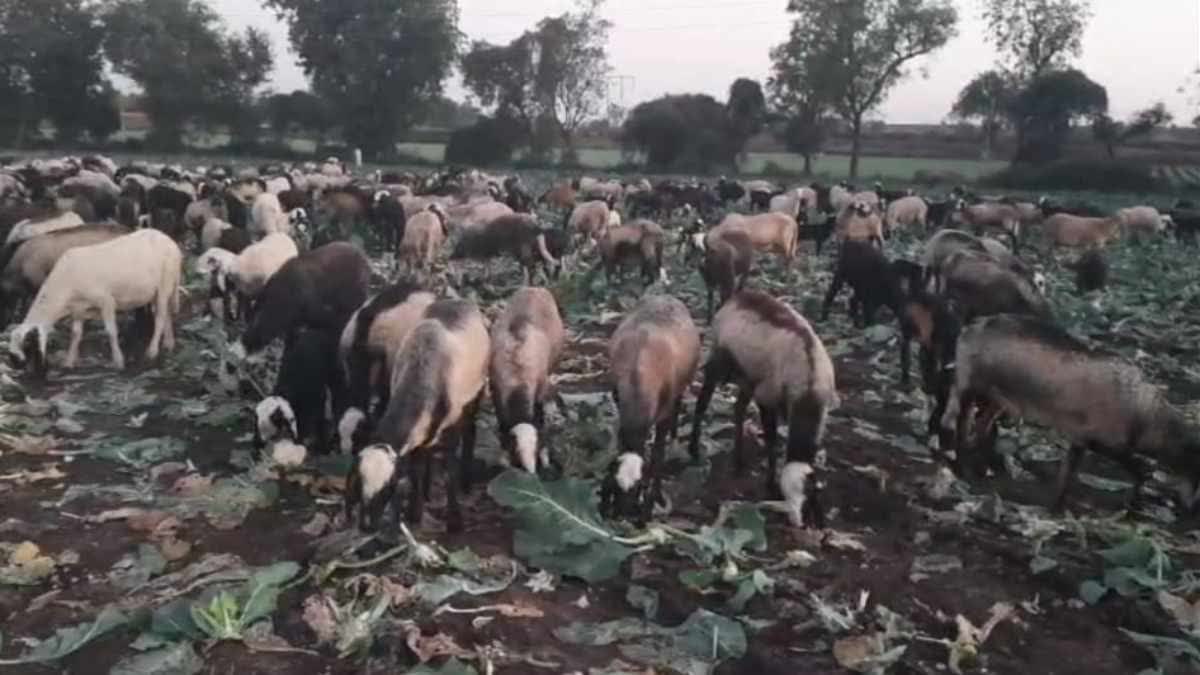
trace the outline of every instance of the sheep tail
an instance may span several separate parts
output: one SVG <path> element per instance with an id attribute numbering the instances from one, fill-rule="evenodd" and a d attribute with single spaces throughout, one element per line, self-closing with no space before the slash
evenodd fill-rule
<path id="1" fill-rule="evenodd" d="M 551 266 L 556 266 L 558 263 L 557 259 L 550 253 L 547 247 L 544 233 L 539 233 L 536 238 L 537 245 L 539 253 L 545 263 Z"/>

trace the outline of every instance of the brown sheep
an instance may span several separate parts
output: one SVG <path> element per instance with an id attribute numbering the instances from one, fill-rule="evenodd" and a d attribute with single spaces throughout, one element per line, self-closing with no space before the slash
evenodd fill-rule
<path id="1" fill-rule="evenodd" d="M 401 259 L 407 262 L 410 266 L 427 271 L 431 269 L 443 244 L 448 236 L 445 211 L 442 206 L 434 202 L 426 210 L 416 214 L 408 220 L 400 250 Z"/>
<path id="2" fill-rule="evenodd" d="M 707 240 L 704 256 L 700 269 L 707 290 L 707 316 L 710 322 L 713 318 L 713 290 L 719 291 L 720 305 L 724 305 L 736 290 L 741 288 L 752 266 L 754 255 L 753 243 L 745 232 L 738 230 L 725 230 Z"/>
<path id="3" fill-rule="evenodd" d="M 627 261 L 636 261 L 639 265 L 643 282 L 648 285 L 659 279 L 667 281 L 666 271 L 662 264 L 662 256 L 666 238 L 666 234 L 658 224 L 647 220 L 636 220 L 627 225 L 609 228 L 599 241 L 598 248 L 607 278 L 611 282 L 615 272 L 619 275 L 622 264 Z"/>
<path id="4" fill-rule="evenodd" d="M 1114 216 L 1105 218 L 1083 217 L 1060 212 L 1047 218 L 1044 226 L 1046 235 L 1054 246 L 1081 248 L 1103 248 L 1110 241 L 1119 237 L 1121 220 Z"/>

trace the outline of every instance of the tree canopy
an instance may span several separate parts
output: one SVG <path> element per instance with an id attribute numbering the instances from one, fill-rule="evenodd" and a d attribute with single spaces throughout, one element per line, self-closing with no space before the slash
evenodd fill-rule
<path id="1" fill-rule="evenodd" d="M 788 42 L 773 50 L 777 87 L 793 86 L 797 78 L 788 71 L 799 68 L 816 81 L 808 86 L 850 125 L 852 136 L 850 171 L 852 177 L 857 175 L 862 125 L 865 115 L 883 103 L 891 89 L 908 75 L 910 62 L 942 47 L 956 34 L 958 14 L 951 0 L 790 0 L 788 9 L 794 21 Z M 786 99 L 793 95 L 784 90 L 780 96 Z"/>
<path id="2" fill-rule="evenodd" d="M 1015 93 L 1015 86 L 1012 80 L 999 70 L 990 70 L 979 74 L 961 90 L 951 112 L 952 117 L 964 120 L 979 120 L 982 127 L 984 140 L 984 159 L 990 158 L 995 147 L 998 134 L 1002 129 Z"/>
<path id="3" fill-rule="evenodd" d="M 983 15 L 990 32 L 990 39 L 998 49 L 1001 63 L 1023 81 L 1032 80 L 1051 70 L 1066 68 L 1072 56 L 1078 56 L 1082 49 L 1083 33 L 1090 15 L 1090 0 L 985 0 Z"/>
<path id="4" fill-rule="evenodd" d="M 623 127 L 623 144 L 629 149 L 644 153 L 648 165 L 656 169 L 672 169 L 696 171 L 733 165 L 738 149 L 729 140 L 728 119 L 725 106 L 710 96 L 702 94 L 666 95 L 640 104 L 629 113 Z"/>
<path id="5" fill-rule="evenodd" d="M 290 42 L 297 53 L 317 95 L 327 101 L 342 124 L 345 139 L 371 157 L 392 154 L 400 133 L 422 119 L 428 104 L 441 94 L 459 51 L 458 8 L 456 0 L 264 0 L 288 22 Z"/>
<path id="6" fill-rule="evenodd" d="M 116 71 L 134 80 L 143 90 L 145 107 L 154 124 L 151 142 L 158 147 L 175 148 L 181 145 L 186 125 L 201 118 L 218 119 L 236 128 L 250 113 L 246 110 L 253 105 L 253 91 L 266 80 L 273 63 L 269 40 L 261 31 L 250 29 L 240 36 L 228 34 L 218 15 L 205 3 L 198 0 L 116 0 L 109 6 L 105 19 L 108 31 L 104 49 Z"/>
<path id="7" fill-rule="evenodd" d="M 1093 123 L 1093 132 L 1096 140 L 1103 144 L 1109 157 L 1115 159 L 1117 147 L 1135 138 L 1149 134 L 1155 129 L 1170 123 L 1174 116 L 1167 110 L 1163 102 L 1159 102 L 1147 108 L 1134 113 L 1127 122 L 1116 121 L 1107 114 L 1098 114 Z"/>
<path id="8" fill-rule="evenodd" d="M 730 87 L 726 106 L 729 123 L 731 140 L 734 144 L 739 155 L 744 152 L 746 143 L 755 135 L 762 131 L 767 121 L 767 107 L 766 98 L 761 85 L 758 81 L 743 77 L 735 80 Z"/>
<path id="9" fill-rule="evenodd" d="M 1018 144 L 1016 160 L 1020 162 L 1043 163 L 1059 159 L 1069 136 L 1072 123 L 1092 119 L 1107 112 L 1108 98 L 1106 89 L 1075 68 L 1048 72 L 1030 81 L 1015 97 L 1009 111 L 1017 130 Z"/>

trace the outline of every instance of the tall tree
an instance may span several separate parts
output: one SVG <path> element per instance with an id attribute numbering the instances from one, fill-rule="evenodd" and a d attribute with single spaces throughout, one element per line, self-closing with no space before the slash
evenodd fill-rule
<path id="1" fill-rule="evenodd" d="M 1092 120 L 1106 112 L 1108 107 L 1108 98 L 1106 89 L 1075 68 L 1048 72 L 1034 79 L 1019 92 L 1012 102 L 1010 115 L 1018 132 L 1017 162 L 1044 163 L 1061 158 L 1073 124 L 1086 120 Z"/>
<path id="2" fill-rule="evenodd" d="M 391 155 L 401 133 L 423 119 L 427 104 L 440 95 L 459 51 L 458 8 L 457 0 L 264 0 L 289 24 L 289 36 L 317 95 L 329 102 L 342 122 L 345 138 L 369 156 Z"/>
<path id="3" fill-rule="evenodd" d="M 1024 83 L 1053 70 L 1065 68 L 1072 56 L 1078 56 L 1082 49 L 1082 36 L 1090 15 L 1090 0 L 985 0 L 983 15 L 990 33 L 990 39 L 998 49 L 1001 62 Z"/>
<path id="4" fill-rule="evenodd" d="M 629 114 L 623 125 L 622 140 L 627 149 L 644 153 L 648 166 L 657 169 L 673 169 L 689 171 L 706 171 L 713 168 L 734 166 L 736 156 L 736 149 L 730 139 L 728 120 L 725 107 L 710 96 L 701 94 L 665 96 L 639 104 Z"/>
<path id="5" fill-rule="evenodd" d="M 910 62 L 942 47 L 956 34 L 958 14 L 951 0 L 790 0 L 788 10 L 793 16 L 793 29 L 787 44 L 777 51 L 794 60 L 806 61 L 814 65 L 809 74 L 819 80 L 815 87 L 852 129 L 850 176 L 857 177 L 863 121 L 866 115 L 884 102 L 891 89 L 907 76 Z"/>
<path id="6" fill-rule="evenodd" d="M 53 122 L 59 143 L 71 143 L 89 128 L 101 132 L 104 126 L 89 124 L 89 117 L 96 113 L 112 113 L 112 101 L 101 94 L 109 86 L 104 74 L 101 47 L 105 28 L 97 19 L 98 4 L 90 0 L 45 0 L 38 2 L 15 0 L 0 0 L 0 63 L 0 88 L 10 95 L 1 97 L 19 112 L 27 126 L 45 118 Z M 96 111 L 99 106 L 108 110 Z"/>
<path id="7" fill-rule="evenodd" d="M 964 120 L 979 120 L 982 129 L 984 145 L 982 158 L 990 159 L 994 151 L 998 135 L 1003 128 L 1007 112 L 1015 95 L 1014 86 L 1010 78 L 996 70 L 990 70 L 979 74 L 961 90 L 951 112 L 952 117 Z"/>
<path id="8" fill-rule="evenodd" d="M 1154 129 L 1168 124 L 1173 120 L 1173 116 L 1166 108 L 1164 102 L 1158 102 L 1152 106 L 1134 113 L 1127 122 L 1116 121 L 1107 114 L 1097 115 L 1093 123 L 1093 133 L 1096 140 L 1103 144 L 1110 159 L 1115 159 L 1117 147 L 1133 139 L 1150 134 Z"/>
<path id="9" fill-rule="evenodd" d="M 563 148 L 564 160 L 574 160 L 574 133 L 586 122 L 602 114 L 610 68 L 606 47 L 611 24 L 598 13 L 600 1 L 584 0 L 576 11 L 545 19 L 507 45 L 497 45 L 482 41 L 476 41 L 461 62 L 465 85 L 484 107 L 495 107 L 497 113 L 520 122 L 533 157 L 544 157 L 548 150 L 538 132 L 542 123 L 553 127 Z"/>
<path id="10" fill-rule="evenodd" d="M 784 121 L 776 130 L 776 134 L 789 150 L 803 156 L 805 174 L 812 174 L 812 157 L 820 151 L 826 137 L 827 127 L 825 117 L 829 110 L 829 94 L 821 88 L 828 83 L 816 75 L 826 71 L 822 61 L 827 55 L 813 43 L 819 33 L 794 21 L 789 40 L 771 49 L 772 74 L 768 81 L 768 88 L 771 93 L 771 103 L 776 115 Z"/>
<path id="11" fill-rule="evenodd" d="M 143 90 L 145 107 L 154 124 L 150 142 L 159 147 L 176 148 L 180 146 L 187 124 L 198 122 L 218 122 L 233 126 L 241 113 L 239 108 L 252 105 L 252 91 L 264 82 L 271 69 L 272 59 L 268 38 L 258 30 L 250 29 L 242 36 L 229 35 L 218 15 L 205 3 L 198 0 L 114 0 L 104 19 L 109 31 L 104 48 L 116 71 L 133 79 Z"/>
<path id="12" fill-rule="evenodd" d="M 759 81 L 743 77 L 734 81 L 730 88 L 726 107 L 730 130 L 730 137 L 735 146 L 739 157 L 745 152 L 745 147 L 751 138 L 762 131 L 767 121 L 767 107 L 765 95 Z"/>

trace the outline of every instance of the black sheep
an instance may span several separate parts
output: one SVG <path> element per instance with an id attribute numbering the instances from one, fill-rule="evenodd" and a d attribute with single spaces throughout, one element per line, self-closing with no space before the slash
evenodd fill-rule
<path id="1" fill-rule="evenodd" d="M 1077 291 L 1080 295 L 1105 288 L 1108 277 L 1108 265 L 1100 251 L 1095 249 L 1091 249 L 1082 254 L 1077 261 L 1063 264 L 1069 269 L 1075 271 Z"/>
<path id="2" fill-rule="evenodd" d="M 400 245 L 403 240 L 407 221 L 406 213 L 403 205 L 397 198 L 387 191 L 379 191 L 373 197 L 370 212 L 372 223 L 384 242 L 384 250 L 393 253 L 398 259 L 400 255 Z"/>
<path id="3" fill-rule="evenodd" d="M 337 366 L 337 335 L 323 330 L 299 329 L 285 347 L 273 394 L 287 400 L 295 414 L 299 442 L 318 452 L 325 452 L 329 438 L 329 421 L 325 412 L 331 391 L 339 387 L 339 374 Z"/>
<path id="4" fill-rule="evenodd" d="M 246 230 L 233 227 L 222 230 L 216 243 L 217 247 L 224 249 L 236 254 L 239 254 L 252 243 L 249 235 Z"/>
<path id="5" fill-rule="evenodd" d="M 524 214 L 512 214 L 499 217 L 484 225 L 465 229 L 456 244 L 450 257 L 451 260 L 471 259 L 485 260 L 510 254 L 520 263 L 529 282 L 538 267 L 542 266 L 545 272 L 557 276 L 560 266 L 558 258 L 563 253 L 562 238 L 553 234 L 565 234 L 561 230 L 541 229 L 534 217 Z M 556 255 L 554 249 L 561 250 Z"/>
<path id="6" fill-rule="evenodd" d="M 872 325 L 876 310 L 881 306 L 889 307 L 898 317 L 903 296 L 903 282 L 896 270 L 878 248 L 868 242 L 850 240 L 842 244 L 834 277 L 824 301 L 822 312 L 822 321 L 827 320 L 833 302 L 844 284 L 849 283 L 854 292 L 850 309 L 851 315 L 860 326 Z"/>
<path id="7" fill-rule="evenodd" d="M 184 223 L 186 211 L 193 200 L 191 195 L 164 184 L 158 184 L 148 190 L 146 197 L 146 212 L 152 214 L 167 210 L 173 213 L 175 223 Z"/>
<path id="8" fill-rule="evenodd" d="M 810 241 L 814 242 L 816 253 L 819 256 L 824 245 L 832 235 L 836 227 L 837 216 L 828 213 L 824 218 L 823 222 L 814 224 L 800 223 L 798 231 L 798 241 Z"/>
<path id="9" fill-rule="evenodd" d="M 725 205 L 739 201 L 745 196 L 745 190 L 743 186 L 736 181 L 729 181 L 725 177 L 721 177 L 717 185 L 717 194 L 722 204 Z"/>

